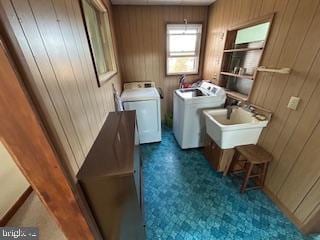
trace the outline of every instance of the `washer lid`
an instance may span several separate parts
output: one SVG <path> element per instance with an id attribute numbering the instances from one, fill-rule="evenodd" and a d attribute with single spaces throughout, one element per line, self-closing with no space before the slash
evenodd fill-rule
<path id="1" fill-rule="evenodd" d="M 124 101 L 134 101 L 149 100 L 160 99 L 160 96 L 156 88 L 150 87 L 152 88 L 146 88 L 128 89 L 124 90 L 121 95 L 121 100 Z"/>

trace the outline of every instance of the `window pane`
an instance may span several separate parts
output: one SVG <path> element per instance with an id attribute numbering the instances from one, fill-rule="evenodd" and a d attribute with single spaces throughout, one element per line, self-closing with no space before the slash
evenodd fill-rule
<path id="1" fill-rule="evenodd" d="M 172 52 L 178 52 L 193 51 L 193 53 L 196 49 L 196 45 L 197 35 L 170 35 L 169 40 L 170 41 L 169 44 L 170 48 L 169 51 Z"/>
<path id="2" fill-rule="evenodd" d="M 101 34 L 100 27 L 99 14 L 91 5 L 86 2 L 88 1 L 83 1 L 84 12 L 88 30 L 95 59 L 96 66 L 97 68 L 98 74 L 103 74 L 108 72 L 108 69 L 104 54 L 103 41 Z"/>
<path id="3" fill-rule="evenodd" d="M 168 58 L 168 72 L 169 74 L 178 73 L 191 73 L 196 72 L 196 58 L 194 57 L 182 57 L 176 58 L 170 57 L 172 58 Z"/>

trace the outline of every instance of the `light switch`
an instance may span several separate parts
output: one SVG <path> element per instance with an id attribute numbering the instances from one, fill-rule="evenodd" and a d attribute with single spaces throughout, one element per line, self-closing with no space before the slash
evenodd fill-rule
<path id="1" fill-rule="evenodd" d="M 292 96 L 290 99 L 287 107 L 293 110 L 296 110 L 298 106 L 300 99 L 301 98 L 297 97 Z"/>

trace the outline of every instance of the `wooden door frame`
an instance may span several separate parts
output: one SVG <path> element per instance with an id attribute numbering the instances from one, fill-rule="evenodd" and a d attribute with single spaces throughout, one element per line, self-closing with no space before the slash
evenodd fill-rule
<path id="1" fill-rule="evenodd" d="M 95 239 L 94 230 L 90 229 L 89 221 L 82 209 L 78 198 L 72 189 L 72 185 L 65 174 L 60 162 L 60 160 L 52 144 L 37 112 L 27 92 L 5 47 L 0 38 L 0 134 L 0 140 L 4 144 L 16 163 L 44 204 L 52 214 L 57 221 L 60 227 L 68 239 Z"/>

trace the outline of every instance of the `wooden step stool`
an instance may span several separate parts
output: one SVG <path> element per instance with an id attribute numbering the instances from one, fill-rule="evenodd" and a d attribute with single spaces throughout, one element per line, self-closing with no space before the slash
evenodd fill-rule
<path id="1" fill-rule="evenodd" d="M 269 163 L 272 159 L 272 155 L 265 151 L 262 147 L 255 145 L 245 145 L 241 146 L 235 147 L 235 153 L 231 162 L 230 166 L 228 170 L 228 174 L 233 173 L 240 173 L 245 172 L 245 176 L 240 192 L 242 193 L 246 190 L 260 188 L 264 186 L 266 176 Z M 256 185 L 255 187 L 247 188 L 248 182 L 250 178 L 257 178 Z M 237 164 L 242 164 L 241 169 L 234 171 Z M 245 159 L 240 161 L 241 154 Z"/>

